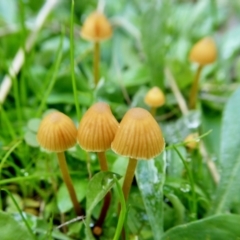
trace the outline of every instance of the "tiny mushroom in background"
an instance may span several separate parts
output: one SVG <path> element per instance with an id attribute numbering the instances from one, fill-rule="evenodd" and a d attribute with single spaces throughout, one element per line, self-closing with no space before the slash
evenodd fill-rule
<path id="1" fill-rule="evenodd" d="M 189 106 L 190 109 L 195 109 L 196 107 L 196 101 L 197 97 L 200 73 L 201 73 L 202 69 L 205 65 L 213 63 L 216 60 L 217 56 L 217 49 L 216 45 L 214 41 L 211 37 L 205 37 L 196 43 L 191 49 L 189 57 L 190 61 L 194 62 L 198 64 L 198 68 L 190 91 Z"/>
<path id="2" fill-rule="evenodd" d="M 132 108 L 125 114 L 121 122 L 118 130 L 112 143 L 112 150 L 118 154 L 127 157 L 129 157 L 129 161 L 123 185 L 123 191 L 125 200 L 127 200 L 131 186 L 135 171 L 137 163 L 137 159 L 150 159 L 155 157 L 161 153 L 164 149 L 165 145 L 164 139 L 160 128 L 157 122 L 147 110 L 140 108 Z"/>
<path id="3" fill-rule="evenodd" d="M 191 151 L 197 149 L 199 140 L 198 136 L 199 137 L 198 133 L 192 133 L 188 135 L 184 140 L 185 145 L 187 148 L 188 149 Z"/>
<path id="4" fill-rule="evenodd" d="M 156 115 L 156 109 L 159 107 L 163 106 L 165 103 L 165 96 L 161 89 L 158 87 L 154 87 L 150 89 L 145 96 L 144 101 L 150 108 L 150 111 L 153 117 L 154 116 Z"/>
<path id="5" fill-rule="evenodd" d="M 69 174 L 66 161 L 64 152 L 69 148 L 73 147 L 76 143 L 77 130 L 72 120 L 67 116 L 60 112 L 56 111 L 47 115 L 42 121 L 38 130 L 37 139 L 40 145 L 47 150 L 52 152 L 56 152 L 60 168 L 62 173 L 63 179 L 66 185 L 72 202 L 76 213 L 78 216 L 82 215 L 81 209 L 77 199 L 76 193 L 73 186 L 71 178 Z"/>
<path id="6" fill-rule="evenodd" d="M 94 74 L 94 79 L 95 87 L 98 83 L 99 79 L 99 72 L 100 52 L 100 42 L 109 39 L 112 35 L 112 28 L 110 23 L 103 13 L 99 11 L 95 11 L 88 16 L 83 25 L 80 33 L 83 39 L 85 39 L 94 43 L 94 70 L 93 68 Z"/>
<path id="7" fill-rule="evenodd" d="M 119 124 L 113 115 L 109 106 L 109 105 L 103 102 L 99 102 L 90 107 L 84 115 L 79 125 L 77 137 L 79 145 L 88 152 L 97 152 L 99 160 L 101 171 L 108 171 L 107 161 L 106 160 L 105 151 L 111 147 L 111 143 L 114 137 L 119 126 Z M 103 206 L 98 220 L 97 221 L 93 230 L 94 234 L 100 233 L 99 229 L 100 229 L 103 223 L 107 213 L 110 203 L 111 199 L 111 195 L 109 191 L 106 196 L 104 200 Z"/>

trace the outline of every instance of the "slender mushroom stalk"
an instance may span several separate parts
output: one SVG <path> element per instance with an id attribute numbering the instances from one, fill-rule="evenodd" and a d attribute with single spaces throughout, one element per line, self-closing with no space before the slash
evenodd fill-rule
<path id="1" fill-rule="evenodd" d="M 120 155 L 129 157 L 129 161 L 123 184 L 123 192 L 126 201 L 128 198 L 134 174 L 137 164 L 137 159 L 149 159 L 153 158 L 158 155 L 164 150 L 165 144 L 163 136 L 160 127 L 156 121 L 149 112 L 144 109 L 140 108 L 132 108 L 126 113 L 121 122 L 117 132 L 111 146 L 113 151 Z"/>
<path id="2" fill-rule="evenodd" d="M 202 70 L 205 65 L 212 63 L 216 60 L 217 56 L 217 52 L 216 45 L 213 39 L 209 37 L 205 37 L 195 44 L 191 50 L 190 53 L 189 57 L 190 61 L 198 63 L 198 67 L 196 73 L 190 92 L 189 103 L 189 108 L 191 109 L 195 109 L 196 107 L 197 98 L 199 82 L 200 77 L 201 73 Z"/>
<path id="3" fill-rule="evenodd" d="M 94 58 L 93 56 L 94 66 L 93 71 L 95 87 L 98 83 L 99 79 L 99 72 L 100 52 L 100 42 L 105 40 L 111 37 L 112 35 L 112 28 L 109 22 L 105 16 L 104 14 L 99 11 L 96 11 L 91 14 L 88 17 L 85 21 L 81 30 L 81 34 L 82 38 L 83 38 L 94 43 Z"/>
<path id="4" fill-rule="evenodd" d="M 83 117 L 79 125 L 77 137 L 79 145 L 85 150 L 89 152 L 97 152 L 98 157 L 101 171 L 108 171 L 108 167 L 105 154 L 105 151 L 111 147 L 111 143 L 114 137 L 119 125 L 117 121 L 112 114 L 110 107 L 106 103 L 100 102 L 90 107 Z M 99 217 L 95 224 L 93 231 L 95 234 L 102 233 L 101 229 L 109 208 L 111 199 L 111 193 L 109 192 L 105 197 L 101 212 Z"/>
<path id="5" fill-rule="evenodd" d="M 144 101 L 150 108 L 150 113 L 151 113 L 153 117 L 155 117 L 157 108 L 163 106 L 165 103 L 165 98 L 164 94 L 160 88 L 158 87 L 152 87 L 147 93 L 144 99 Z"/>
<path id="6" fill-rule="evenodd" d="M 59 164 L 60 170 L 61 170 L 63 179 L 66 185 L 68 191 L 75 211 L 78 216 L 82 215 L 81 207 L 77 199 L 77 196 L 73 186 L 71 178 L 68 170 L 64 152 L 69 148 L 75 145 L 76 143 L 77 130 L 74 124 L 70 118 L 64 114 L 56 111 L 51 113 L 44 118 L 41 123 L 38 131 L 37 138 L 38 141 L 41 146 L 49 151 L 56 152 Z"/>

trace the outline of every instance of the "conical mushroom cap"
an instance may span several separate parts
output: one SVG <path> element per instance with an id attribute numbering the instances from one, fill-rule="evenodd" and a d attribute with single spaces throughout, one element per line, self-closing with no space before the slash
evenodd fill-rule
<path id="1" fill-rule="evenodd" d="M 57 152 L 62 152 L 75 145 L 76 143 L 77 130 L 73 122 L 69 117 L 64 114 L 60 112 L 56 111 L 49 114 L 43 119 L 38 130 L 37 137 L 37 139 L 40 145 L 44 148 L 50 151 Z"/>
<path id="2" fill-rule="evenodd" d="M 84 39 L 92 41 L 100 41 L 105 40 L 111 37 L 112 33 L 112 28 L 109 22 L 105 16 L 105 15 L 100 12 L 96 11 L 89 15 L 87 19 L 85 21 L 81 30 L 81 35 Z"/>
<path id="3" fill-rule="evenodd" d="M 132 108 L 126 113 L 121 122 L 118 130 L 113 141 L 111 146 L 113 151 L 121 155 L 132 158 L 141 159 L 150 159 L 158 155 L 164 150 L 165 144 L 163 136 L 160 128 L 158 124 L 149 112 L 144 109 L 140 108 Z"/>
<path id="4" fill-rule="evenodd" d="M 84 150 L 92 152 L 101 152 L 105 151 L 111 147 L 111 143 L 114 137 L 119 125 L 117 121 L 113 115 L 108 104 L 101 102 L 99 102 L 90 107 L 83 117 L 79 125 L 77 138 L 79 144 Z"/>
<path id="5" fill-rule="evenodd" d="M 153 107 L 159 107 L 163 105 L 164 105 L 165 101 L 165 97 L 164 94 L 161 89 L 157 87 L 154 87 L 150 89 L 147 93 L 144 99 L 144 101 L 148 106 Z"/>
<path id="6" fill-rule="evenodd" d="M 217 50 L 216 45 L 213 39 L 209 37 L 206 37 L 197 42 L 192 48 L 190 52 L 189 59 L 193 62 L 195 62 L 201 65 L 204 65 L 212 63 L 216 60 L 217 56 Z"/>

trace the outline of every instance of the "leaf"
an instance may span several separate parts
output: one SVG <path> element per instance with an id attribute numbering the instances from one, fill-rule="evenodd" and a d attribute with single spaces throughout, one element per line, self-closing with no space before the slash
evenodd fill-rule
<path id="1" fill-rule="evenodd" d="M 223 214 L 225 215 L 220 215 L 207 218 L 179 226 L 173 228 L 166 232 L 160 240 L 192 240 L 194 239 L 213 240 L 239 239 L 240 235 L 240 227 L 239 229 L 240 216 L 236 215 L 228 214 Z"/>
<path id="2" fill-rule="evenodd" d="M 57 193 L 57 203 L 58 207 L 62 213 L 64 213 L 68 211 L 73 207 L 72 202 L 68 193 L 68 191 L 65 184 L 63 183 L 60 187 Z M 84 179 L 72 179 L 75 191 L 76 191 L 77 198 L 80 203 L 84 198 L 86 195 L 86 190 L 88 181 Z"/>
<path id="3" fill-rule="evenodd" d="M 220 213 L 226 211 L 230 206 L 238 195 L 240 190 L 240 184 L 239 186 L 240 178 L 240 154 L 239 150 L 240 142 L 240 126 L 239 122 L 240 116 L 240 110 L 239 106 L 240 98 L 240 87 L 230 98 L 226 105 L 223 113 L 223 117 L 221 133 L 220 148 L 220 162 L 222 171 L 221 172 L 221 178 L 216 192 L 214 201 L 212 205 L 212 212 L 216 213 Z"/>
<path id="4" fill-rule="evenodd" d="M 154 160 L 154 159 L 147 161 L 140 161 L 138 164 L 136 173 L 137 181 L 146 209 L 148 216 L 150 224 L 152 228 L 154 239 L 159 239 L 159 237 L 163 235 L 163 186 L 165 179 L 165 167 L 166 169 L 165 161 L 163 153 L 162 155 Z"/>
<path id="5" fill-rule="evenodd" d="M 37 133 L 39 126 L 41 122 L 41 119 L 37 118 L 33 118 L 29 120 L 27 124 L 28 129 L 33 132 Z"/>
<path id="6" fill-rule="evenodd" d="M 32 236 L 31 236 L 26 228 L 17 221 L 10 215 L 1 211 L 0 212 L 0 226 L 1 240 L 11 240 L 15 239 L 22 240 L 32 240 Z"/>
<path id="7" fill-rule="evenodd" d="M 110 172 L 100 172 L 93 176 L 88 185 L 86 197 L 87 198 L 86 209 L 87 213 L 86 218 L 86 231 L 87 239 L 90 240 L 94 240 L 94 238 L 91 232 L 90 225 L 92 212 L 95 207 L 104 197 L 107 193 L 113 187 L 114 183 L 114 178 L 120 179 L 120 175 Z"/>
<path id="8" fill-rule="evenodd" d="M 33 147 L 37 147 L 39 146 L 39 142 L 38 144 L 36 137 L 36 133 L 34 133 L 31 131 L 27 131 L 24 135 L 24 139 L 28 145 Z"/>

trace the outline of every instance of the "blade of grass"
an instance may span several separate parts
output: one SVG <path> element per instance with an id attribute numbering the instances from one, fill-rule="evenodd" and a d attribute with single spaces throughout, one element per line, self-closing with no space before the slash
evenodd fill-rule
<path id="1" fill-rule="evenodd" d="M 118 240 L 121 234 L 125 219 L 127 210 L 126 208 L 126 204 L 123 192 L 121 187 L 119 183 L 117 178 L 115 177 L 114 176 L 114 180 L 116 184 L 117 189 L 117 193 L 118 193 L 121 206 L 121 209 L 117 226 L 113 240 Z"/>
<path id="2" fill-rule="evenodd" d="M 46 90 L 36 114 L 36 117 L 40 117 L 44 108 L 46 104 L 47 99 L 51 92 L 53 88 L 56 81 L 57 77 L 58 70 L 62 59 L 62 51 L 63 39 L 64 33 L 63 31 L 60 40 L 59 46 L 57 52 L 56 60 L 51 71 L 52 71 L 50 75 L 49 73 L 50 80 L 51 79 Z"/>
<path id="3" fill-rule="evenodd" d="M 75 69 L 74 52 L 74 27 L 74 0 L 72 0 L 71 5 L 71 11 L 70 28 L 70 51 L 71 69 L 71 73 L 72 83 L 74 98 L 77 115 L 78 120 L 82 119 L 81 118 L 81 113 L 78 101 L 77 93 L 77 89 L 75 75 Z"/>
<path id="4" fill-rule="evenodd" d="M 192 196 L 191 207 L 191 213 L 192 211 L 191 219 L 194 220 L 196 219 L 197 215 L 197 200 L 195 190 L 194 179 L 191 171 L 186 161 L 183 157 L 182 155 L 174 145 L 173 148 L 176 152 L 183 163 L 184 166 L 187 172 L 189 178 L 189 182 L 191 187 Z"/>

